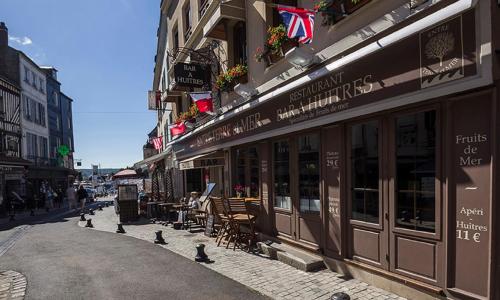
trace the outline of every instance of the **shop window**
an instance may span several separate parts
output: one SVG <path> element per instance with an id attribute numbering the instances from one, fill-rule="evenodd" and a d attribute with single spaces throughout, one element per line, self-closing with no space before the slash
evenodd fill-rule
<path id="1" fill-rule="evenodd" d="M 291 208 L 290 185 L 290 149 L 288 141 L 280 141 L 274 143 L 273 148 L 273 152 L 274 160 L 273 158 L 274 190 L 274 207 L 290 210 Z"/>
<path id="2" fill-rule="evenodd" d="M 378 137 L 378 124 L 375 120 L 367 123 L 359 124 L 352 126 L 351 131 L 351 187 L 352 219 L 372 223 L 379 223 L 379 160 Z"/>
<path id="3" fill-rule="evenodd" d="M 318 134 L 303 136 L 298 138 L 298 152 L 299 174 L 299 185 L 300 207 L 300 212 L 320 212 L 320 197 L 319 193 L 320 185 L 320 158 L 319 149 L 320 139 Z"/>
<path id="4" fill-rule="evenodd" d="M 435 232 L 435 211 L 436 207 L 435 194 L 436 160 L 435 162 L 436 148 L 436 115 L 435 111 L 425 112 L 403 116 L 396 119 L 396 210 L 397 215 L 396 226 L 420 231 Z"/>
<path id="5" fill-rule="evenodd" d="M 259 197 L 260 192 L 259 187 L 260 177 L 258 152 L 256 147 L 248 147 L 250 148 L 238 149 L 236 151 L 236 166 L 237 164 L 236 173 L 237 183 L 245 187 L 245 195 L 251 197 Z"/>
<path id="6" fill-rule="evenodd" d="M 185 171 L 186 181 L 186 193 L 189 193 L 193 191 L 199 192 L 203 192 L 203 186 L 202 169 L 190 169 Z"/>
<path id="7" fill-rule="evenodd" d="M 239 22 L 234 26 L 233 33 L 233 49 L 234 65 L 240 64 L 245 65 L 247 64 L 247 50 L 246 29 L 245 22 Z"/>

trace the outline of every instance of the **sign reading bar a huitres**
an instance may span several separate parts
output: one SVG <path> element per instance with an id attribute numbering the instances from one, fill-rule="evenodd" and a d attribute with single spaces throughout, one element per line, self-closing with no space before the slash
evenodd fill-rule
<path id="1" fill-rule="evenodd" d="M 184 150 L 177 155 L 184 158 L 197 151 L 208 147 L 295 124 L 323 117 L 385 99 L 428 88 L 443 82 L 448 82 L 476 74 L 475 31 L 474 11 L 461 15 L 418 33 L 340 68 L 305 85 L 293 89 L 223 121 L 179 142 L 178 146 Z"/>
<path id="2" fill-rule="evenodd" d="M 174 75 L 175 81 L 178 86 L 193 87 L 203 87 L 207 82 L 207 78 L 206 67 L 202 65 L 198 64 L 177 63 L 174 67 Z"/>

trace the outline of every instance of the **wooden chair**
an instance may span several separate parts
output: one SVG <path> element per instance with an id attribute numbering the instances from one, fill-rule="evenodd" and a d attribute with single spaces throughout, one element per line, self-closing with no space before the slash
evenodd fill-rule
<path id="1" fill-rule="evenodd" d="M 226 210 L 223 199 L 219 197 L 209 197 L 212 204 L 212 210 L 215 216 L 218 223 L 220 223 L 220 227 L 217 233 L 216 240 L 218 247 L 222 241 L 222 240 L 229 237 L 229 222 Z"/>
<path id="2" fill-rule="evenodd" d="M 255 224 L 256 216 L 249 213 L 249 208 L 248 210 L 247 204 L 244 198 L 229 198 L 224 202 L 226 203 L 229 226 L 231 229 L 231 237 L 228 243 L 229 244 L 232 239 L 234 243 L 233 248 L 234 251 L 237 246 L 241 248 L 243 241 L 247 242 L 248 250 L 249 252 L 256 239 L 255 230 Z"/>
<path id="3" fill-rule="evenodd" d="M 209 199 L 205 199 L 202 204 L 200 209 L 195 210 L 195 216 L 194 216 L 199 224 L 204 227 L 206 226 L 206 223 L 208 211 L 209 206 L 211 201 Z"/>

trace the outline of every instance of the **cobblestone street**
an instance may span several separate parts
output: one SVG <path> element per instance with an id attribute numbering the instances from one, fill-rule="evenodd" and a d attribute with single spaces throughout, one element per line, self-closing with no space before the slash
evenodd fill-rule
<path id="1" fill-rule="evenodd" d="M 224 247 L 217 247 L 213 238 L 206 237 L 203 233 L 190 233 L 185 230 L 175 230 L 170 226 L 163 226 L 159 224 L 145 224 L 139 222 L 135 225 L 124 224 L 125 235 L 148 241 L 153 242 L 156 230 L 163 230 L 163 235 L 167 244 L 160 246 L 194 261 L 196 244 L 202 243 L 206 245 L 205 251 L 213 263 L 202 265 L 247 286 L 265 295 L 275 299 L 329 299 L 334 292 L 347 292 L 354 299 L 405 299 L 398 296 L 355 279 L 345 279 L 339 274 L 327 270 L 311 273 L 301 271 L 275 260 L 270 259 L 264 256 L 251 254 L 240 250 L 233 251 Z M 101 211 L 97 211 L 95 216 L 85 216 L 92 219 L 94 230 L 115 232 L 118 220 L 113 207 L 105 208 Z M 84 226 L 86 222 L 79 222 L 80 226 Z"/>

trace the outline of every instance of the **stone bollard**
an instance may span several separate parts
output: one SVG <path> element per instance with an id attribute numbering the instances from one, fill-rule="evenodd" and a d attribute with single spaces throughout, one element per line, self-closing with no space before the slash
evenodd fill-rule
<path id="1" fill-rule="evenodd" d="M 160 230 L 155 232 L 156 236 L 156 239 L 154 241 L 155 244 L 165 244 L 165 241 L 163 237 L 162 236 L 162 231 Z"/>
<path id="2" fill-rule="evenodd" d="M 87 223 L 86 223 L 85 227 L 92 228 L 93 228 L 92 219 L 87 219 Z"/>
<path id="3" fill-rule="evenodd" d="M 89 215 L 95 215 L 94 210 L 91 208 L 89 208 Z"/>
<path id="4" fill-rule="evenodd" d="M 126 233 L 123 227 L 122 223 L 118 223 L 117 226 L 116 234 L 117 233 Z"/>
<path id="5" fill-rule="evenodd" d="M 208 257 L 206 253 L 204 251 L 205 245 L 203 244 L 198 244 L 197 246 L 196 244 L 196 249 L 197 253 L 195 257 L 195 261 L 198 262 L 204 262 L 208 261 Z"/>
<path id="6" fill-rule="evenodd" d="M 350 296 L 347 294 L 343 292 L 336 292 L 338 293 L 334 293 L 330 298 L 330 300 L 350 300 Z"/>
<path id="7" fill-rule="evenodd" d="M 80 221 L 86 221 L 85 215 L 86 214 L 82 213 L 80 215 Z"/>
<path id="8" fill-rule="evenodd" d="M 98 205 L 98 210 L 101 211 L 103 210 L 101 205 Z"/>

